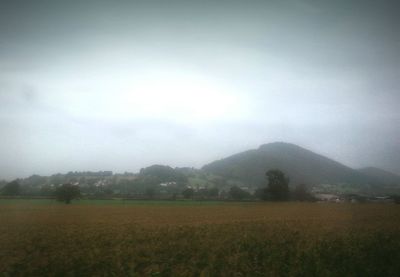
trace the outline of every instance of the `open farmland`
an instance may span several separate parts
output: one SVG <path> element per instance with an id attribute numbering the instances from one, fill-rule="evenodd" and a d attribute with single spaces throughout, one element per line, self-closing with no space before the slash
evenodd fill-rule
<path id="1" fill-rule="evenodd" d="M 400 207 L 396 205 L 362 204 L 240 203 L 173 201 L 155 202 L 137 201 L 89 201 L 75 202 L 71 205 L 58 204 L 51 200 L 0 200 L 0 275 L 9 276 L 68 276 L 141 276 L 145 275 L 176 276 L 368 276 L 399 276 L 400 269 Z"/>

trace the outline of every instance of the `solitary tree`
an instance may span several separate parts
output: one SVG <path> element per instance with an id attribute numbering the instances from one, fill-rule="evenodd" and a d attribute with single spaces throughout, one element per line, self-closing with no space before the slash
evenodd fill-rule
<path id="1" fill-rule="evenodd" d="M 282 171 L 281 171 L 277 169 L 273 169 L 266 172 L 266 176 L 268 180 L 268 192 L 270 196 L 271 200 L 279 201 L 283 201 L 288 200 L 289 196 L 289 180 Z"/>
<path id="2" fill-rule="evenodd" d="M 20 194 L 20 189 L 21 191 L 20 185 L 18 180 L 14 180 L 6 184 L 1 190 L 2 194 L 4 195 L 11 196 L 15 196 Z"/>
<path id="3" fill-rule="evenodd" d="M 57 188 L 55 193 L 57 201 L 65 202 L 65 204 L 69 204 L 73 198 L 74 200 L 80 196 L 80 190 L 79 186 L 67 183 L 62 185 Z"/>

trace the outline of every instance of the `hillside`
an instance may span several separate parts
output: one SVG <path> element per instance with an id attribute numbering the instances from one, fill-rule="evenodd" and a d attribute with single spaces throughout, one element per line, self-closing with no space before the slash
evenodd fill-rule
<path id="1" fill-rule="evenodd" d="M 293 144 L 278 142 L 262 145 L 257 149 L 245 151 L 211 163 L 204 166 L 203 170 L 210 173 L 222 176 L 226 178 L 239 180 L 253 187 L 265 185 L 265 172 L 270 169 L 277 168 L 282 170 L 290 177 L 291 185 L 302 183 L 313 185 L 316 184 L 338 184 L 342 183 L 362 185 L 376 182 L 376 178 L 371 178 L 360 172 L 333 160 Z"/>
<path id="2" fill-rule="evenodd" d="M 387 185 L 400 185 L 400 176 L 388 171 L 379 168 L 373 167 L 365 167 L 367 168 L 362 168 L 358 171 L 365 175 Z"/>

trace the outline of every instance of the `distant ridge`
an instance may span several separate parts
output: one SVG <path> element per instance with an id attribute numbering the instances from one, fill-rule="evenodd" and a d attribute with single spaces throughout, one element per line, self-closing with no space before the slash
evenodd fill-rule
<path id="1" fill-rule="evenodd" d="M 359 185 L 368 184 L 378 184 L 385 181 L 377 176 L 371 176 L 361 171 L 353 169 L 329 158 L 318 154 L 294 144 L 282 142 L 275 142 L 261 145 L 258 149 L 250 150 L 236 154 L 220 160 L 215 161 L 206 165 L 202 168 L 204 171 L 232 179 L 236 179 L 253 186 L 265 185 L 265 172 L 270 169 L 277 168 L 282 170 L 290 177 L 291 185 L 303 183 L 312 185 L 317 184 L 355 184 Z"/>
<path id="2" fill-rule="evenodd" d="M 380 182 L 385 184 L 388 185 L 399 185 L 400 183 L 400 176 L 391 172 L 379 168 L 373 167 L 367 167 L 359 169 L 359 173 L 360 172 L 365 175 L 376 180 L 376 182 Z"/>

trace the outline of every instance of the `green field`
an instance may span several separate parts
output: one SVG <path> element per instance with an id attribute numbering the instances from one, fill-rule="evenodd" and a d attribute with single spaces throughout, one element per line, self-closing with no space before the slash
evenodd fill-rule
<path id="1" fill-rule="evenodd" d="M 50 200 L 4 200 L 0 201 L 0 276 L 400 276 L 400 205 L 358 204 L 276 203 L 176 201 L 88 200 L 75 201 L 69 206 Z"/>
<path id="2" fill-rule="evenodd" d="M 124 205 L 133 206 L 137 205 L 160 206 L 189 206 L 220 205 L 229 203 L 230 202 L 217 201 L 183 200 L 138 200 L 114 199 L 100 200 L 98 199 L 94 200 L 85 199 L 81 200 L 73 200 L 71 205 Z M 21 206 L 40 205 L 66 205 L 62 202 L 57 201 L 54 199 L 0 199 L 0 205 L 23 205 Z M 248 202 L 237 202 L 236 204 L 240 203 L 245 204 Z"/>

